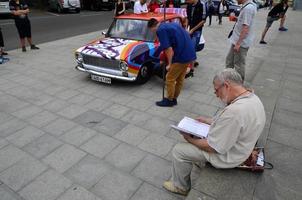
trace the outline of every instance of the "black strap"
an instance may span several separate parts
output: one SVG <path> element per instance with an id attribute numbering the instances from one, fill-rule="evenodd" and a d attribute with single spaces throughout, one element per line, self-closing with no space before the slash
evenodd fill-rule
<path id="1" fill-rule="evenodd" d="M 270 169 L 270 170 L 274 168 L 272 167 L 274 167 L 272 163 L 266 161 L 262 161 L 264 162 L 264 169 Z"/>
<path id="2" fill-rule="evenodd" d="M 239 13 L 247 6 L 252 3 L 248 3 L 241 8 Z M 231 31 L 232 33 L 234 29 L 237 22 L 238 21 L 236 21 Z"/>

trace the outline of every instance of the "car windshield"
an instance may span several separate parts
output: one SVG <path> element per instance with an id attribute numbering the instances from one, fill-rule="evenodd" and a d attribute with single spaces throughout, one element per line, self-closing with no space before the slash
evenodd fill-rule
<path id="1" fill-rule="evenodd" d="M 110 37 L 128 39 L 135 40 L 150 41 L 154 41 L 155 37 L 155 33 L 151 32 L 149 28 L 148 30 L 147 24 L 148 22 L 147 20 L 127 19 L 115 19 L 111 27 L 108 32 L 108 36 Z"/>

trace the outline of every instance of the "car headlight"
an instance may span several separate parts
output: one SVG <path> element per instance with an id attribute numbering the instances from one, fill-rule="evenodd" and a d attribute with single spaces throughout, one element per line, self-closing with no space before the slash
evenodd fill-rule
<path id="1" fill-rule="evenodd" d="M 128 71 L 128 65 L 125 61 L 121 61 L 119 65 L 120 70 L 124 72 Z"/>
<path id="2" fill-rule="evenodd" d="M 80 52 L 76 52 L 75 55 L 77 61 L 81 63 L 83 62 L 83 57 L 81 53 Z"/>

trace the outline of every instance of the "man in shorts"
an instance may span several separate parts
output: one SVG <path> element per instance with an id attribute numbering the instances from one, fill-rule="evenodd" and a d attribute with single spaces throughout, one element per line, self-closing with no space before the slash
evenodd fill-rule
<path id="1" fill-rule="evenodd" d="M 267 23 L 265 28 L 262 34 L 261 41 L 260 39 L 260 44 L 266 44 L 268 43 L 264 41 L 265 36 L 268 30 L 271 26 L 273 22 L 278 20 L 281 19 L 280 22 L 279 32 L 280 31 L 287 31 L 288 29 L 284 27 L 284 24 L 286 16 L 285 14 L 288 8 L 288 0 L 282 0 L 280 3 L 273 7 L 273 8 L 268 14 L 267 19 Z"/>

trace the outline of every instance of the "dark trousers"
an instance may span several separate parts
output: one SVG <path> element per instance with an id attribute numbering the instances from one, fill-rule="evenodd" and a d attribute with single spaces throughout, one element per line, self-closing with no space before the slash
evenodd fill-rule
<path id="1" fill-rule="evenodd" d="M 222 24 L 222 14 L 218 13 L 218 16 L 219 24 Z"/>
<path id="2" fill-rule="evenodd" d="M 3 47 L 4 47 L 4 42 L 2 32 L 0 27 L 0 48 Z"/>

